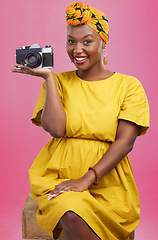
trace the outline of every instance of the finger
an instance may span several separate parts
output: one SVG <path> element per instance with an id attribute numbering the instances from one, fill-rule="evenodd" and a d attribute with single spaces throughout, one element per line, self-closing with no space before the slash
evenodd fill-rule
<path id="1" fill-rule="evenodd" d="M 28 67 L 24 65 L 18 64 L 14 64 L 13 67 L 16 67 L 10 71 L 12 72 L 26 74 L 31 74 L 32 69 L 31 69 Z"/>
<path id="2" fill-rule="evenodd" d="M 55 189 L 53 190 L 59 190 L 63 187 L 67 185 L 67 181 L 62 181 L 64 182 L 60 182 L 60 183 L 55 185 Z"/>
<path id="3" fill-rule="evenodd" d="M 58 189 L 55 188 L 52 193 L 53 194 L 57 194 L 61 192 L 61 191 L 65 191 L 65 188 L 63 186 L 62 188 L 58 188 Z"/>
<path id="4" fill-rule="evenodd" d="M 11 65 L 16 68 L 21 69 L 22 66 L 23 68 L 23 65 L 19 64 L 13 64 L 15 65 Z"/>
<path id="5" fill-rule="evenodd" d="M 58 195 L 56 194 L 51 194 L 48 196 L 48 200 L 50 200 L 56 197 Z"/>
<path id="6" fill-rule="evenodd" d="M 60 182 L 60 183 L 55 185 L 55 187 L 56 187 L 62 184 L 62 182 Z"/>
<path id="7" fill-rule="evenodd" d="M 13 65 L 13 66 L 18 67 L 19 66 L 23 66 L 28 67 L 26 66 L 28 65 L 24 64 L 20 63 L 22 64 L 16 63 L 14 64 Z"/>
<path id="8" fill-rule="evenodd" d="M 15 68 L 17 69 L 11 69 L 11 72 L 18 73 L 26 74 L 30 74 L 31 73 L 27 70 L 19 68 Z"/>
<path id="9" fill-rule="evenodd" d="M 67 191 L 60 191 L 60 192 L 56 194 L 52 193 L 48 196 L 48 200 L 50 200 L 65 192 Z"/>
<path id="10" fill-rule="evenodd" d="M 61 192 L 70 191 L 72 191 L 74 187 L 71 185 L 67 183 L 63 184 L 65 183 L 61 184 L 56 187 L 55 188 L 52 192 L 52 194 L 57 194 Z"/>
<path id="11" fill-rule="evenodd" d="M 57 187 L 61 185 L 65 184 L 70 181 L 65 180 L 67 181 L 62 181 L 55 185 Z"/>
<path id="12" fill-rule="evenodd" d="M 66 191 L 72 189 L 72 185 L 69 184 L 71 183 L 63 182 L 60 184 L 56 185 L 54 191 L 53 189 L 53 193 L 55 193 L 55 194 L 61 191 L 65 191 L 66 189 Z"/>
<path id="13" fill-rule="evenodd" d="M 31 70 L 33 69 L 29 67 L 25 64 L 17 64 L 17 63 L 12 66 L 16 67 L 16 69 L 30 70 Z"/>
<path id="14" fill-rule="evenodd" d="M 16 63 L 11 66 L 15 67 L 19 67 L 17 66 L 21 65 Z"/>
<path id="15" fill-rule="evenodd" d="M 17 73 L 21 73 L 25 74 L 27 73 L 20 69 L 12 69 L 11 72 Z"/>
<path id="16" fill-rule="evenodd" d="M 70 191 L 74 191 L 74 190 L 72 186 L 67 186 L 67 187 L 60 189 L 61 190 L 57 192 L 53 192 L 53 194 L 58 194 Z"/>

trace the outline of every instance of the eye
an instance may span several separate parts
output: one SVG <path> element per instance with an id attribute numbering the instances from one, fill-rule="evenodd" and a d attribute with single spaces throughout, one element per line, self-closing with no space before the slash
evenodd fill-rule
<path id="1" fill-rule="evenodd" d="M 90 44 L 92 41 L 90 40 L 85 40 L 84 43 L 86 45 Z"/>
<path id="2" fill-rule="evenodd" d="M 67 42 L 67 43 L 71 45 L 75 43 L 74 42 L 72 39 L 68 39 Z"/>

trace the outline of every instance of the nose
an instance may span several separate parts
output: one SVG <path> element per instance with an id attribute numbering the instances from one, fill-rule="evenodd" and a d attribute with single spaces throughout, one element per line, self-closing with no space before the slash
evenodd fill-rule
<path id="1" fill-rule="evenodd" d="M 73 50 L 74 52 L 74 53 L 78 54 L 83 52 L 83 49 L 82 44 L 79 43 L 75 43 L 77 44 L 75 45 Z"/>

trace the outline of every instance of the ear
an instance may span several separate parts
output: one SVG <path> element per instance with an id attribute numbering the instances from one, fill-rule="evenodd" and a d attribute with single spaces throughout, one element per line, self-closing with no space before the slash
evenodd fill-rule
<path id="1" fill-rule="evenodd" d="M 102 42 L 102 48 L 105 49 L 106 48 L 106 44 L 103 40 Z"/>

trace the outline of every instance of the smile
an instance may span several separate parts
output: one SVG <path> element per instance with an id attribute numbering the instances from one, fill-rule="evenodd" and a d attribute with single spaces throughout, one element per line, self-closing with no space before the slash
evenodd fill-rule
<path id="1" fill-rule="evenodd" d="M 78 64 L 82 64 L 86 62 L 88 58 L 89 57 L 74 57 L 75 62 Z"/>

